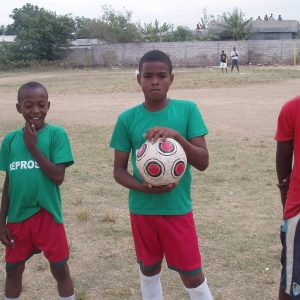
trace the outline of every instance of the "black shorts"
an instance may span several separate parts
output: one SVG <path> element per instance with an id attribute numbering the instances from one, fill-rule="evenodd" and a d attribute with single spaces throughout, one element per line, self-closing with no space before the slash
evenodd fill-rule
<path id="1" fill-rule="evenodd" d="M 232 62 L 232 67 L 237 66 L 238 68 L 239 65 L 239 63 L 238 59 L 233 59 Z"/>

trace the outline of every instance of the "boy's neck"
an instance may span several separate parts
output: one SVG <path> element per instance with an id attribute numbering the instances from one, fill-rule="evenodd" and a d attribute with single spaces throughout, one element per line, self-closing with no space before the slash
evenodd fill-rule
<path id="1" fill-rule="evenodd" d="M 145 99 L 144 106 L 148 111 L 155 112 L 159 111 L 163 109 L 169 104 L 170 100 L 169 98 L 165 98 L 165 99 L 158 101 L 154 101 Z"/>

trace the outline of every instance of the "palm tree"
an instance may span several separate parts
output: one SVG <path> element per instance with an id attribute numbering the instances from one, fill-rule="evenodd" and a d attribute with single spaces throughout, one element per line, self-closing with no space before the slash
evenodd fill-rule
<path id="1" fill-rule="evenodd" d="M 215 21 L 215 19 L 214 15 L 208 15 L 207 12 L 206 6 L 202 11 L 202 16 L 200 17 L 200 21 L 197 23 L 200 25 L 201 29 L 208 29 L 208 26 L 210 22 Z"/>
<path id="2" fill-rule="evenodd" d="M 245 20 L 244 17 L 245 17 L 244 13 L 236 8 L 234 8 L 232 13 L 226 12 L 228 13 L 223 13 L 223 14 L 220 18 L 220 20 L 224 29 L 223 33 L 229 35 L 229 34 L 232 36 L 233 40 L 246 39 L 251 35 L 250 31 L 252 18 Z"/>
<path id="3" fill-rule="evenodd" d="M 146 23 L 144 24 L 144 28 L 142 28 L 142 32 L 148 41 L 155 42 L 162 41 L 162 36 L 168 32 L 173 29 L 173 24 L 169 24 L 165 22 L 161 25 L 160 25 L 158 20 L 156 18 L 153 24 L 151 21 L 150 23 Z"/>

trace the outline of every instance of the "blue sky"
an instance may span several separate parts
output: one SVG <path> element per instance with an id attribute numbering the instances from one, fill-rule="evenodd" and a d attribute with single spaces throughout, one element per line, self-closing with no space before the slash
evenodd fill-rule
<path id="1" fill-rule="evenodd" d="M 6 25 L 13 22 L 9 17 L 14 8 L 19 8 L 28 2 L 51 11 L 55 11 L 58 14 L 72 14 L 72 16 L 82 16 L 92 18 L 96 18 L 102 15 L 101 7 L 104 5 L 109 5 L 117 11 L 123 12 L 126 10 L 132 12 L 132 21 L 136 22 L 140 21 L 141 24 L 153 22 L 157 19 L 162 23 L 165 22 L 177 26 L 181 25 L 193 28 L 200 19 L 203 14 L 203 9 L 206 8 L 208 14 L 220 15 L 224 12 L 232 11 L 234 7 L 241 9 L 245 14 L 247 18 L 251 17 L 256 18 L 259 14 L 262 18 L 265 14 L 269 15 L 272 13 L 276 18 L 280 13 L 284 19 L 292 19 L 300 21 L 300 0 L 232 0 L 227 0 L 223 1 L 217 0 L 190 0 L 186 1 L 178 0 L 112 0 L 108 1 L 82 0 L 63 1 L 59 0 L 42 0 L 36 1 L 24 0 L 0 0 L 0 25 Z"/>

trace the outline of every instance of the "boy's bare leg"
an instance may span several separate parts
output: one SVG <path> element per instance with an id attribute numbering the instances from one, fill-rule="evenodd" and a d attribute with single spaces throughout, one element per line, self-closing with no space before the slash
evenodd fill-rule
<path id="1" fill-rule="evenodd" d="M 203 272 L 200 273 L 196 275 L 190 276 L 180 273 L 179 273 L 183 283 L 186 288 L 195 288 L 202 284 L 205 280 L 205 278 Z"/>
<path id="2" fill-rule="evenodd" d="M 50 268 L 53 275 L 57 282 L 58 292 L 60 297 L 68 297 L 74 295 L 74 289 L 73 284 L 70 273 L 69 268 L 67 263 L 63 264 L 65 265 L 60 266 L 56 266 L 52 264 L 50 264 Z"/>
<path id="3" fill-rule="evenodd" d="M 180 273 L 180 274 L 182 281 L 186 288 L 189 294 L 191 300 L 200 299 L 207 300 L 211 300 L 213 299 L 211 293 L 204 275 L 202 271 L 201 273 L 200 273 L 196 275 L 190 276 Z"/>
<path id="4" fill-rule="evenodd" d="M 6 270 L 5 294 L 6 297 L 11 298 L 17 298 L 20 296 L 22 287 L 22 275 L 24 271 L 25 267 L 25 263 L 23 263 L 15 267 L 7 267 Z"/>
<path id="5" fill-rule="evenodd" d="M 159 265 L 158 266 L 154 268 L 149 271 L 142 271 L 141 269 L 142 274 L 146 276 L 154 276 L 160 273 L 161 272 L 161 268 L 162 268 L 161 264 Z"/>

